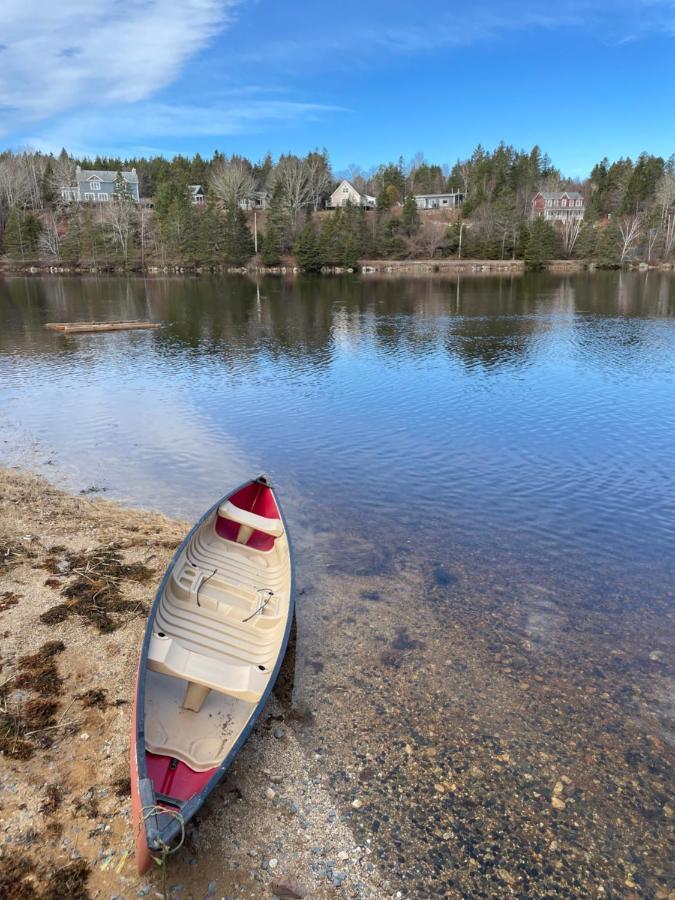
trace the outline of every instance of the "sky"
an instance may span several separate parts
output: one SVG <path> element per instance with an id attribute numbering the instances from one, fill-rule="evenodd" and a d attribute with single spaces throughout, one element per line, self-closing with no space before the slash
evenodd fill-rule
<path id="1" fill-rule="evenodd" d="M 527 149 L 537 143 L 567 177 L 584 177 L 601 157 L 637 156 L 643 150 L 668 157 L 675 149 L 675 0 L 475 0 L 460 3 L 453 0 L 339 0 L 85 0 L 2 0 L 0 7 L 0 147 L 59 152 L 64 145 L 74 155 L 153 155 L 239 153 L 254 158 L 326 147 L 336 171 L 348 172 L 354 164 L 367 171 L 381 163 L 422 153 L 429 162 L 451 164 L 467 157 L 478 143 L 490 149 L 502 141 Z"/>

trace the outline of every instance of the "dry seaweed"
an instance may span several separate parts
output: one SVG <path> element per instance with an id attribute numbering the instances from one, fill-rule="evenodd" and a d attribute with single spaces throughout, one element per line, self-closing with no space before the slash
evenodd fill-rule
<path id="1" fill-rule="evenodd" d="M 87 889 L 87 882 L 91 873 L 89 864 L 85 860 L 80 859 L 50 873 L 45 887 L 41 893 L 41 900 L 63 900 L 67 898 L 71 900 L 88 900 L 90 895 Z"/>
<path id="2" fill-rule="evenodd" d="M 3 612 L 18 604 L 20 596 L 10 591 L 5 591 L 0 597 L 0 612 Z"/>
<path id="3" fill-rule="evenodd" d="M 31 757 L 35 749 L 34 745 L 23 737 L 26 729 L 20 716 L 16 713 L 5 711 L 0 713 L 0 750 L 6 757 L 19 760 L 26 760 Z"/>
<path id="4" fill-rule="evenodd" d="M 63 798 L 63 792 L 60 786 L 56 784 L 47 784 L 45 789 L 46 797 L 40 808 L 40 812 L 44 815 L 52 815 L 61 805 Z"/>
<path id="5" fill-rule="evenodd" d="M 0 571 L 7 571 L 27 559 L 35 558 L 36 554 L 33 550 L 24 543 L 5 537 L 0 537 Z"/>
<path id="6" fill-rule="evenodd" d="M 130 796 L 131 792 L 131 784 L 129 776 L 124 776 L 119 778 L 118 778 L 113 782 L 112 787 L 115 793 L 118 798 L 124 798 Z"/>
<path id="7" fill-rule="evenodd" d="M 65 645 L 60 641 L 48 641 L 35 654 L 27 655 L 20 658 L 18 663 L 20 671 L 16 676 L 14 682 L 16 687 L 29 689 L 44 697 L 57 696 L 61 693 L 62 680 L 59 674 L 53 657 L 65 649 Z"/>
<path id="8" fill-rule="evenodd" d="M 107 692 L 105 689 L 97 688 L 93 688 L 76 695 L 76 699 L 81 701 L 84 707 L 87 708 L 95 707 L 104 710 L 107 706 Z"/>
<path id="9" fill-rule="evenodd" d="M 61 591 L 67 602 L 56 605 L 41 615 L 40 620 L 45 624 L 51 625 L 62 622 L 71 615 L 78 615 L 97 627 L 101 633 L 109 633 L 117 629 L 121 623 L 119 616 L 126 614 L 144 614 L 148 611 L 144 604 L 123 599 L 121 591 L 122 581 L 147 582 L 155 572 L 141 563 L 123 563 L 119 545 L 113 544 L 88 551 L 73 553 L 67 552 L 61 561 L 55 555 L 48 558 L 44 564 L 50 571 L 71 578 Z"/>
<path id="10" fill-rule="evenodd" d="M 34 868 L 33 864 L 27 857 L 17 855 L 14 850 L 9 854 L 5 854 L 0 859 L 0 900 L 32 900 L 38 896 L 33 883 L 29 880 Z"/>

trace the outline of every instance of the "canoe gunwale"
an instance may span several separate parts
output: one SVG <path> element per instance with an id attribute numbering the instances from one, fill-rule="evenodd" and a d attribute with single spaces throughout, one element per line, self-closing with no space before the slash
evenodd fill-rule
<path id="1" fill-rule="evenodd" d="M 179 556 L 195 534 L 221 505 L 252 482 L 261 481 L 271 489 L 285 530 L 288 546 L 290 569 L 290 589 L 288 617 L 278 657 L 270 676 L 268 684 L 243 730 L 223 761 L 206 784 L 182 806 L 179 817 L 173 810 L 143 817 L 147 843 L 150 853 L 159 854 L 169 847 L 179 838 L 184 827 L 203 804 L 208 796 L 222 778 L 251 732 L 274 687 L 285 657 L 295 612 L 295 571 L 293 547 L 285 516 L 275 490 L 269 480 L 262 475 L 257 478 L 247 480 L 229 492 L 210 507 L 195 523 L 177 549 L 161 581 L 149 612 L 139 661 L 136 694 L 136 716 L 134 724 L 135 747 L 138 787 L 143 809 L 156 808 L 158 800 L 152 787 L 152 804 L 149 795 L 148 786 L 152 784 L 146 765 L 145 733 L 144 720 L 147 661 L 153 626 L 162 596 Z"/>

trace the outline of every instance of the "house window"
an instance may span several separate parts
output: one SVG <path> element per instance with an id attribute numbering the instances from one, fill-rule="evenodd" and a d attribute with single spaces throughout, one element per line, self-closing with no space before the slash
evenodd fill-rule
<path id="1" fill-rule="evenodd" d="M 90 186 L 92 191 L 99 191 L 101 186 L 99 182 L 95 181 L 90 181 Z"/>
<path id="2" fill-rule="evenodd" d="M 349 191 L 349 190 L 348 186 L 343 186 L 342 188 L 342 192 L 344 193 L 348 193 Z"/>

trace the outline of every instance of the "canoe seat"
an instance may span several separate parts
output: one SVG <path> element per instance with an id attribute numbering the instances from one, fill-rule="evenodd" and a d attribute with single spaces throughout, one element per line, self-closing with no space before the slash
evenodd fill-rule
<path id="1" fill-rule="evenodd" d="M 222 657 L 218 659 L 198 653 L 185 647 L 177 640 L 162 633 L 153 632 L 148 653 L 148 668 L 159 673 L 176 677 L 188 682 L 188 686 L 183 704 L 184 708 L 198 711 L 211 689 L 254 704 L 261 698 L 270 674 L 257 666 L 228 661 Z"/>
<path id="2" fill-rule="evenodd" d="M 274 545 L 275 540 L 283 535 L 284 529 L 281 520 L 277 518 L 269 518 L 240 508 L 228 500 L 220 505 L 216 519 L 216 533 L 223 538 L 258 550 L 269 551 Z"/>

